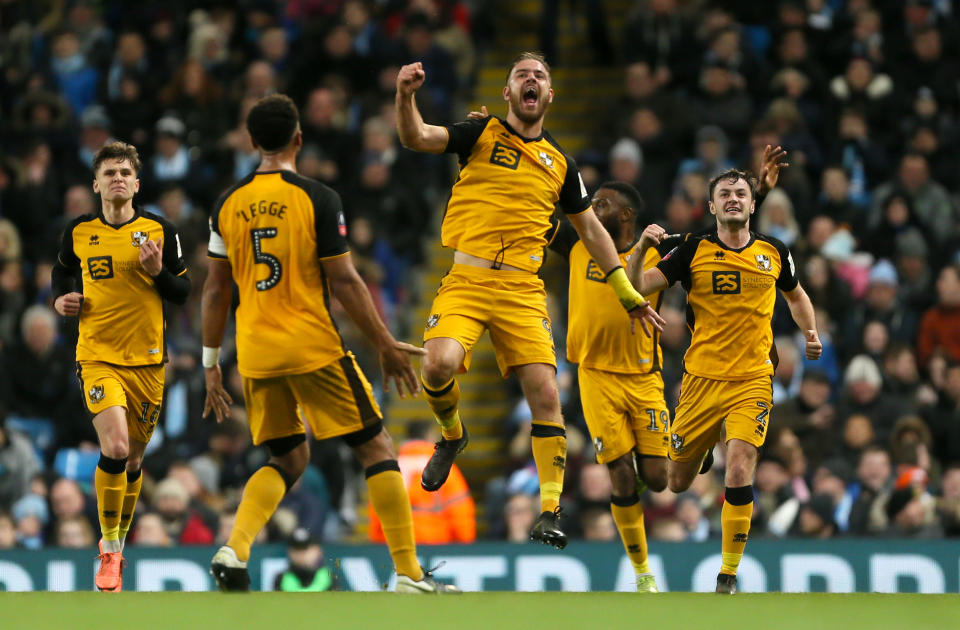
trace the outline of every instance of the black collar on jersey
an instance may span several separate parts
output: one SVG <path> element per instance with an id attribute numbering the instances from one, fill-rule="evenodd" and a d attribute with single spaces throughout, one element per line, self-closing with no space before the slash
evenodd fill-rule
<path id="1" fill-rule="evenodd" d="M 627 246 L 623 249 L 619 249 L 618 248 L 617 253 L 625 253 L 629 251 L 636 245 L 639 240 L 640 236 L 635 236 L 635 239 Z"/>
<path id="2" fill-rule="evenodd" d="M 749 231 L 750 237 L 747 244 L 740 248 L 733 248 L 728 246 L 719 238 L 718 231 L 715 229 L 705 237 L 712 242 L 713 242 L 723 249 L 737 253 L 739 253 L 743 251 L 753 244 L 756 239 L 756 235 L 753 231 Z"/>
<path id="3" fill-rule="evenodd" d="M 114 229 L 118 230 L 131 223 L 143 215 L 142 210 L 135 205 L 134 208 L 134 214 L 130 219 L 121 224 L 112 224 L 107 221 L 103 213 L 102 205 L 99 209 L 97 215 L 103 224 Z"/>
<path id="4" fill-rule="evenodd" d="M 251 174 L 254 176 L 264 174 L 274 174 L 283 173 L 287 172 L 296 174 L 296 171 L 289 169 L 275 169 L 277 170 L 261 171 L 253 171 Z"/>
<path id="5" fill-rule="evenodd" d="M 543 139 L 544 135 L 544 129 L 545 128 L 541 127 L 541 133 L 536 137 L 532 138 L 528 138 L 520 134 L 514 129 L 511 126 L 505 119 L 501 119 L 497 116 L 497 120 L 511 133 L 526 143 L 531 142 L 535 142 Z"/>

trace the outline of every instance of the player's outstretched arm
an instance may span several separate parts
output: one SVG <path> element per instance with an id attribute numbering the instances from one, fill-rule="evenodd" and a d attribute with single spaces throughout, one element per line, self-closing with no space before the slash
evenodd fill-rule
<path id="1" fill-rule="evenodd" d="M 415 395 L 419 393 L 419 381 L 410 361 L 410 355 L 423 355 L 427 353 L 424 349 L 396 340 L 390 332 L 378 313 L 366 285 L 353 265 L 351 255 L 348 253 L 341 256 L 321 259 L 321 264 L 330 281 L 332 291 L 352 319 L 364 334 L 377 348 L 384 377 L 384 390 L 388 392 L 391 379 L 395 382 L 396 391 L 404 398 L 406 392 Z"/>
<path id="2" fill-rule="evenodd" d="M 202 416 L 206 419 L 210 411 L 214 412 L 218 423 L 229 417 L 232 399 L 223 387 L 221 371 L 219 365 L 219 353 L 232 297 L 233 282 L 231 265 L 228 260 L 210 258 L 208 271 L 202 291 L 201 306 L 203 356 L 202 361 L 205 371 L 206 395 Z"/>
<path id="3" fill-rule="evenodd" d="M 817 334 L 815 313 L 811 300 L 799 283 L 794 290 L 783 292 L 794 320 L 805 335 L 805 357 L 810 360 L 816 360 L 820 358 L 822 351 L 822 345 Z"/>
<path id="4" fill-rule="evenodd" d="M 632 319 L 639 319 L 644 333 L 649 335 L 648 323 L 657 330 L 662 332 L 665 321 L 642 295 L 631 285 L 621 264 L 612 239 L 597 217 L 591 207 L 584 212 L 568 215 L 571 223 L 577 231 L 586 248 L 597 264 L 605 272 L 607 281 Z"/>
<path id="5" fill-rule="evenodd" d="M 397 79 L 397 89 L 395 101 L 398 135 L 403 146 L 418 151 L 434 153 L 441 153 L 446 149 L 449 135 L 446 127 L 425 124 L 415 102 L 415 93 L 424 83 L 425 73 L 420 62 L 401 66 Z"/>

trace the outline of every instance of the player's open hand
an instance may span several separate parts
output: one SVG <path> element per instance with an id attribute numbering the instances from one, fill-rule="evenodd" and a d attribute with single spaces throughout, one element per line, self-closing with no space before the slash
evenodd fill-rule
<path id="1" fill-rule="evenodd" d="M 658 331 L 663 332 L 666 322 L 653 307 L 649 301 L 647 301 L 628 311 L 628 315 L 631 319 L 631 333 L 635 333 L 635 325 L 638 320 L 645 335 L 651 336 L 648 324 Z"/>
<path id="2" fill-rule="evenodd" d="M 162 269 L 162 237 L 154 241 L 148 239 L 139 247 L 139 261 L 144 270 L 152 277 L 157 276 Z"/>
<path id="3" fill-rule="evenodd" d="M 405 96 L 409 96 L 416 92 L 422 85 L 425 79 L 425 74 L 421 62 L 416 62 L 401 67 L 398 73 L 397 80 L 397 90 L 400 95 Z"/>
<path id="4" fill-rule="evenodd" d="M 818 360 L 822 353 L 822 345 L 815 330 L 807 330 L 805 333 L 806 340 L 805 349 L 805 355 L 808 360 Z"/>
<path id="5" fill-rule="evenodd" d="M 467 119 L 480 119 L 485 118 L 489 116 L 486 106 L 481 106 L 481 111 L 472 111 L 467 115 Z"/>
<path id="6" fill-rule="evenodd" d="M 764 150 L 760 176 L 760 193 L 765 194 L 775 188 L 778 180 L 780 169 L 788 167 L 789 163 L 782 161 L 788 153 L 779 145 L 774 148 L 767 144 Z"/>
<path id="7" fill-rule="evenodd" d="M 81 313 L 84 296 L 78 292 L 71 292 L 60 296 L 55 300 L 54 305 L 55 310 L 62 316 L 75 316 Z"/>
<path id="8" fill-rule="evenodd" d="M 220 423 L 226 418 L 230 418 L 230 405 L 233 401 L 230 395 L 224 388 L 222 382 L 222 373 L 219 365 L 205 369 L 206 397 L 202 414 L 203 418 L 207 418 L 211 410 L 215 413 L 217 422 Z"/>
<path id="9" fill-rule="evenodd" d="M 664 228 L 654 223 L 650 223 L 644 230 L 641 235 L 640 243 L 639 244 L 640 248 L 649 247 L 654 247 L 660 244 L 668 236 Z"/>
<path id="10" fill-rule="evenodd" d="M 381 350 L 380 355 L 381 368 L 384 378 L 384 392 L 389 391 L 390 381 L 394 381 L 396 390 L 402 399 L 408 391 L 412 395 L 419 394 L 420 384 L 415 371 L 410 361 L 410 355 L 427 355 L 427 350 L 405 342 L 395 341 Z"/>

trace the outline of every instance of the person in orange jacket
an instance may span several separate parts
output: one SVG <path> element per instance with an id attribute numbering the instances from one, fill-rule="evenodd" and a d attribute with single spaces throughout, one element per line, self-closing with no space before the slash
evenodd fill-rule
<path id="1" fill-rule="evenodd" d="M 398 462 L 411 502 L 416 544 L 472 543 L 476 538 L 475 505 L 464 476 L 455 463 L 446 482 L 437 492 L 428 492 L 421 487 L 420 480 L 421 474 L 434 450 L 434 441 L 437 437 L 434 424 L 426 422 L 412 422 L 408 429 L 408 439 L 399 447 Z M 381 524 L 370 507 L 370 520 L 369 537 L 372 542 L 384 542 L 384 536 Z"/>

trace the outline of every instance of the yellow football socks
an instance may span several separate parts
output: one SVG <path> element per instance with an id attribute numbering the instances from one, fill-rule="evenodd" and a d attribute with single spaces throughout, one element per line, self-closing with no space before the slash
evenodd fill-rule
<path id="1" fill-rule="evenodd" d="M 458 411 L 458 405 L 460 398 L 460 389 L 456 379 L 452 379 L 447 383 L 436 389 L 432 389 L 423 384 L 423 390 L 428 403 L 441 427 L 441 432 L 445 440 L 457 440 L 463 437 L 462 425 Z"/>
<path id="2" fill-rule="evenodd" d="M 722 558 L 722 565 L 720 573 L 736 575 L 748 537 L 753 509 L 753 492 L 752 485 L 732 488 L 727 487 L 725 493 L 725 500 L 721 510 Z"/>
<path id="3" fill-rule="evenodd" d="M 236 554 L 238 559 L 243 562 L 248 562 L 253 540 L 273 515 L 286 492 L 287 488 L 284 478 L 276 468 L 269 464 L 257 470 L 250 478 L 244 488 L 240 504 L 237 510 L 235 523 L 227 544 Z"/>
<path id="4" fill-rule="evenodd" d="M 398 464 L 396 460 L 387 460 L 368 467 L 365 472 L 370 501 L 379 520 L 397 573 L 418 581 L 423 578 L 423 572 L 417 559 L 411 508 L 408 496 Z"/>
<path id="5" fill-rule="evenodd" d="M 541 512 L 553 512 L 559 505 L 559 500 L 562 492 L 566 457 L 566 447 L 565 430 L 563 424 L 557 422 L 533 420 L 531 430 L 533 454 L 537 470 L 540 488 Z"/>
<path id="6" fill-rule="evenodd" d="M 126 487 L 120 515 L 119 528 L 119 539 L 122 541 L 127 537 L 132 523 L 132 517 L 135 510 L 142 485 L 142 469 L 135 471 L 128 471 L 127 476 Z"/>
<path id="7" fill-rule="evenodd" d="M 95 472 L 94 483 L 97 497 L 98 513 L 102 536 L 104 543 L 104 550 L 108 552 L 119 552 L 119 523 L 127 482 L 125 470 L 126 458 L 120 459 L 109 458 L 102 454 Z"/>
<path id="8" fill-rule="evenodd" d="M 648 549 L 645 531 L 643 509 L 638 494 L 628 497 L 611 496 L 611 509 L 613 518 L 621 537 L 626 552 L 638 575 L 650 572 L 647 553 Z"/>

